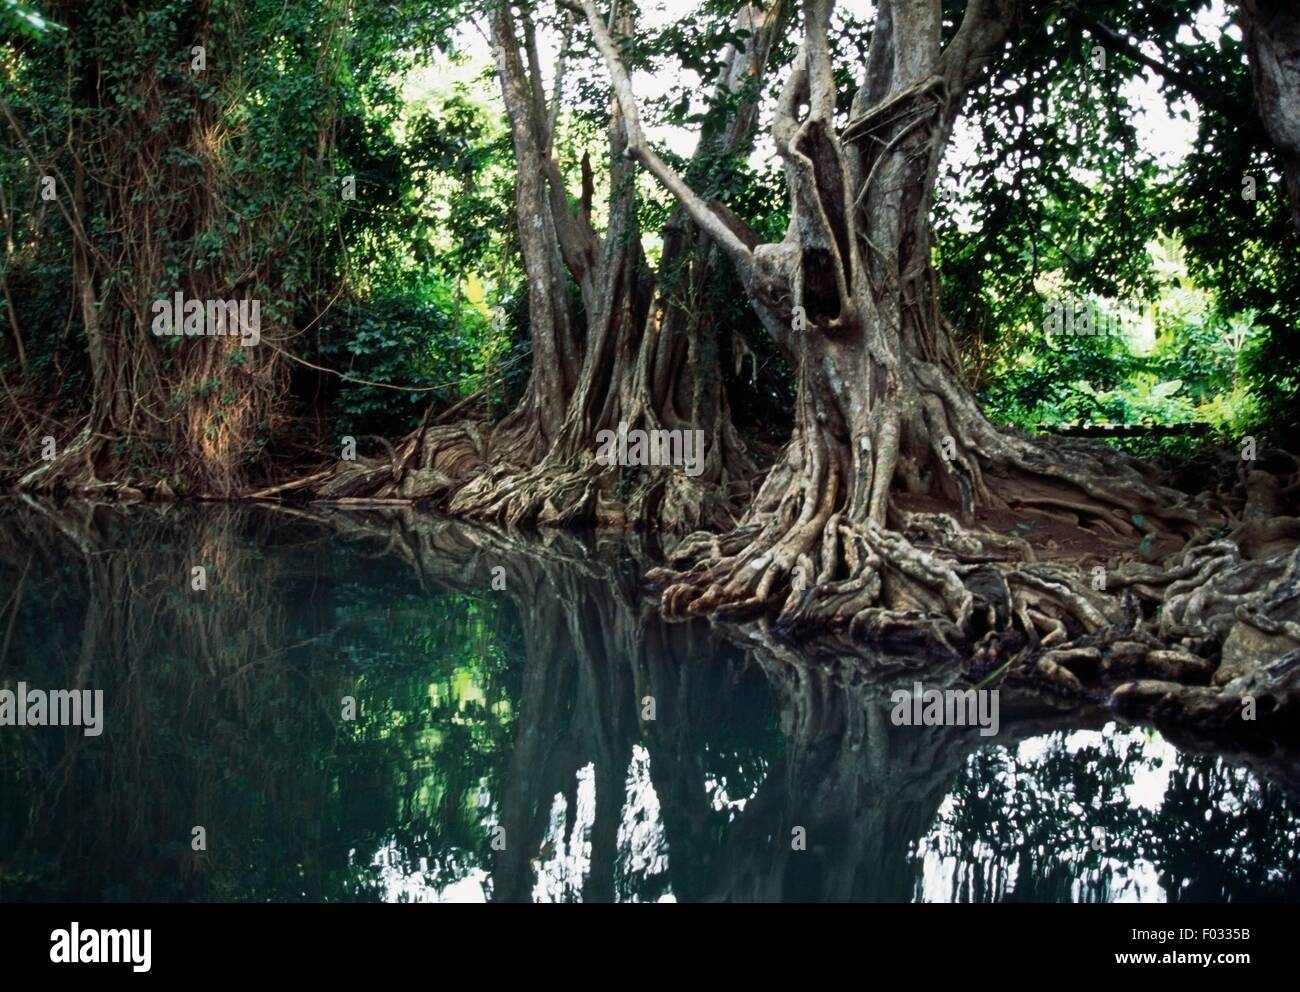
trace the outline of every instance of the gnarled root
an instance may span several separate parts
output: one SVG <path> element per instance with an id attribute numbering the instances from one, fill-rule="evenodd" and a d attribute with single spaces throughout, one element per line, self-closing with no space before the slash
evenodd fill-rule
<path id="1" fill-rule="evenodd" d="M 1020 641 L 1034 643 L 1095 631 L 1119 619 L 1117 603 L 1091 589 L 1076 572 L 1053 565 L 1021 561 L 1024 542 L 1014 537 L 976 534 L 946 515 L 895 512 L 889 529 L 864 519 L 850 520 L 838 507 L 839 476 L 817 465 L 825 458 L 814 448 L 806 476 L 800 475 L 805 463 L 797 443 L 770 475 L 746 524 L 724 535 L 694 534 L 672 550 L 670 567 L 652 570 L 647 581 L 662 588 L 662 606 L 669 617 L 711 615 L 720 620 L 738 620 L 775 613 L 775 630 L 786 633 L 840 631 L 884 645 L 936 647 L 957 656 L 986 633 L 1004 634 L 1018 627 Z"/>
<path id="2" fill-rule="evenodd" d="M 89 499 L 109 499 L 126 503 L 137 503 L 151 494 L 165 499 L 174 496 L 173 487 L 167 479 L 143 480 L 130 474 L 108 481 L 101 478 L 102 465 L 110 460 L 109 439 L 85 429 L 51 459 L 42 463 L 18 478 L 17 487 L 19 491 L 40 494 L 63 493 Z"/>
<path id="3" fill-rule="evenodd" d="M 1076 561 L 1043 561 L 1020 536 L 976 530 L 949 514 L 909 512 L 892 503 L 887 527 L 847 508 L 858 504 L 846 491 L 857 473 L 843 470 L 848 458 L 813 435 L 808 456 L 797 439 L 771 473 L 746 521 L 728 534 L 693 534 L 673 550 L 667 567 L 649 573 L 668 617 L 710 616 L 723 622 L 771 616 L 773 631 L 784 636 L 838 632 L 888 648 L 921 648 L 962 660 L 973 682 L 1005 677 L 1028 680 L 1068 696 L 1105 702 L 1118 687 L 1141 683 L 1142 693 L 1126 687 L 1115 698 L 1149 698 L 1157 682 L 1187 705 L 1187 719 L 1203 719 L 1215 705 L 1229 711 L 1248 686 L 1269 696 L 1269 712 L 1290 707 L 1292 668 L 1265 671 L 1260 667 L 1300 646 L 1300 528 L 1285 518 L 1247 521 L 1220 540 L 1189 544 L 1160 564 L 1136 563 L 1101 569 L 1088 563 L 1140 553 L 1137 539 L 1178 540 L 1180 533 L 1199 533 L 1203 522 L 1176 494 L 1149 481 L 1121 456 L 1048 444 L 1042 451 L 1029 441 L 998 432 L 958 450 L 980 453 L 982 472 L 966 477 L 972 491 L 989 491 L 990 479 L 1020 479 L 1019 504 L 1053 516 L 1065 512 L 1077 531 L 1099 531 Z M 1045 450 L 1073 452 L 1055 462 Z M 1028 486 L 1030 472 L 1037 472 L 1038 489 Z"/>
<path id="4" fill-rule="evenodd" d="M 735 524 L 734 508 L 741 494 L 706 480 L 691 479 L 675 467 L 624 467 L 599 465 L 593 455 L 583 453 L 573 458 L 549 457 L 528 470 L 496 469 L 483 474 L 458 491 L 447 508 L 453 514 L 509 526 L 598 526 L 624 529 L 655 530 L 669 535 L 704 528 L 719 531 Z"/>
<path id="5" fill-rule="evenodd" d="M 1181 649 L 1151 652 L 1141 678 L 1119 685 L 1109 698 L 1113 709 L 1125 715 L 1248 732 L 1256 726 L 1288 725 L 1296 731 L 1295 712 L 1300 703 L 1300 548 L 1259 559 L 1243 558 L 1234 541 L 1219 541 L 1188 552 L 1182 565 L 1169 571 L 1177 576 L 1168 586 L 1156 630 L 1163 643 L 1179 638 Z"/>
<path id="6" fill-rule="evenodd" d="M 493 469 L 473 480 L 456 494 L 449 506 L 450 513 L 475 519 L 496 522 L 512 527 L 524 525 L 563 526 L 589 521 L 599 516 L 601 509 L 600 475 L 593 459 L 575 466 L 571 463 L 560 465 L 548 458 L 532 468 L 521 470 L 511 467 Z"/>
<path id="7" fill-rule="evenodd" d="M 420 429 L 409 435 L 395 448 L 384 443 L 388 457 L 340 461 L 327 479 L 312 489 L 312 495 L 324 499 L 340 499 L 352 497 L 440 501 L 458 490 L 482 469 L 486 460 L 487 441 L 481 428 L 471 421 L 458 424 Z"/>
<path id="8" fill-rule="evenodd" d="M 912 364 L 927 430 L 933 444 L 951 443 L 944 455 L 949 478 L 938 480 L 960 497 L 964 514 L 977 504 L 1043 512 L 1104 536 L 1122 537 L 1166 534 L 1189 538 L 1199 533 L 1200 523 L 1185 494 L 1162 485 L 1146 463 L 1098 442 L 1060 438 L 1032 437 L 992 424 L 983 414 L 973 396 L 929 364 L 917 361 Z"/>
<path id="9" fill-rule="evenodd" d="M 1294 735 L 1300 690 L 1300 547 L 1259 559 L 1244 558 L 1236 542 L 1221 540 L 1187 549 L 1178 560 L 1163 567 L 1141 566 L 1123 572 L 1114 585 L 1122 590 L 1127 620 L 1066 643 L 1026 652 L 1008 678 L 1043 685 L 1064 696 L 1106 703 L 1121 716 L 1244 736 L 1265 731 L 1272 738 L 1283 730 Z"/>
<path id="10" fill-rule="evenodd" d="M 596 459 L 602 432 L 589 430 L 575 404 L 558 440 L 540 461 L 525 468 L 513 463 L 488 471 L 462 488 L 448 504 L 450 513 L 511 526 L 596 526 L 656 531 L 669 536 L 697 530 L 717 531 L 734 527 L 740 504 L 750 496 L 749 480 L 756 471 L 737 435 L 724 418 L 724 437 L 705 437 L 691 464 L 613 464 Z M 620 416 L 620 430 L 645 432 L 645 437 L 667 437 L 669 432 L 692 430 L 688 424 L 675 421 L 665 425 L 645 404 L 634 404 L 632 412 Z M 676 456 L 685 459 L 685 445 L 676 449 Z M 660 456 L 674 451 L 655 447 Z"/>
<path id="11" fill-rule="evenodd" d="M 1054 643 L 1075 635 L 1099 630 L 1118 619 L 1118 604 L 1094 591 L 1078 574 L 1054 565 L 989 561 L 961 562 L 960 556 L 984 550 L 972 532 L 962 532 L 961 549 L 949 554 L 920 549 L 900 533 L 869 525 L 848 525 L 835 518 L 799 544 L 785 538 L 765 547 L 761 533 L 741 549 L 728 551 L 740 534 L 708 539 L 710 555 L 685 572 L 656 568 L 647 580 L 665 585 L 661 600 L 669 617 L 711 614 L 722 620 L 741 619 L 776 610 L 775 630 L 788 634 L 839 630 L 883 646 L 943 648 L 955 657 L 964 656 L 975 640 L 993 633 L 984 650 L 998 652 L 1027 643 Z M 677 548 L 677 555 L 699 553 L 702 539 L 693 537 L 694 546 Z"/>

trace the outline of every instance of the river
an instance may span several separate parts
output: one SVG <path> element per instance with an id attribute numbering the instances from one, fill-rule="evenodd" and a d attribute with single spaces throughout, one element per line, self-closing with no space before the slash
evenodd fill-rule
<path id="1" fill-rule="evenodd" d="M 891 691 L 946 676 L 930 660 L 785 644 L 756 630 L 664 623 L 638 584 L 645 552 L 628 538 L 504 534 L 412 512 L 318 512 L 284 507 L 52 505 L 0 500 L 0 689 L 102 690 L 101 732 L 78 727 L 0 726 L 0 900 L 149 901 L 1239 901 L 1300 899 L 1294 755 L 1252 755 L 1119 722 L 1099 707 L 1070 707 L 1023 692 L 1003 691 L 996 736 L 973 727 L 902 725 L 892 718 Z"/>

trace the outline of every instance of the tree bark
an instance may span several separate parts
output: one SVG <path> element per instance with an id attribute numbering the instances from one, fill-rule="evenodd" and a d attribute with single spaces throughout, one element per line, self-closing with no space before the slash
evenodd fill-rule
<path id="1" fill-rule="evenodd" d="M 450 483 L 443 476 L 412 473 L 413 485 L 388 487 L 399 495 L 442 496 L 453 513 L 514 524 L 591 524 L 652 527 L 678 532 L 731 527 L 756 469 L 731 421 L 719 364 L 716 331 L 702 305 L 703 290 L 719 262 L 709 234 L 680 209 L 670 218 L 657 277 L 649 271 L 640 243 L 634 162 L 628 155 L 627 104 L 616 98 L 609 123 L 609 214 L 603 231 L 596 231 L 591 214 L 593 176 L 588 159 L 583 160 L 583 191 L 573 209 L 553 144 L 563 71 L 558 72 L 552 106 L 546 107 L 530 14 L 521 12 L 522 44 L 506 4 L 493 13 L 498 66 L 518 164 L 518 219 L 530 293 L 534 367 L 526 397 L 508 419 L 494 429 L 484 451 L 459 461 L 462 478 Z M 704 430 L 707 454 L 702 474 L 689 479 L 671 467 L 601 466 L 595 461 L 600 430 Z M 788 16 L 788 3 L 778 1 L 764 10 L 746 3 L 736 15 L 735 26 L 751 32 L 745 44 L 728 50 L 716 96 L 728 96 L 762 75 L 776 31 Z M 753 97 L 705 133 L 697 155 L 737 154 L 748 147 L 758 106 Z M 566 308 L 565 270 L 581 293 L 586 327 L 578 333 Z M 453 431 L 430 435 L 421 462 L 426 465 L 460 437 Z M 612 27 L 597 13 L 603 32 L 631 33 L 632 17 L 626 9 Z"/>
<path id="2" fill-rule="evenodd" d="M 1241 0 L 1239 7 L 1244 46 L 1248 57 L 1260 118 L 1279 156 L 1287 187 L 1293 219 L 1300 229 L 1300 8 L 1294 0 Z"/>
<path id="3" fill-rule="evenodd" d="M 56 455 L 19 479 L 21 489 L 140 497 L 148 493 L 230 496 L 242 490 L 260 433 L 271 429 L 280 418 L 283 368 L 276 351 L 263 340 L 259 347 L 243 348 L 232 335 L 158 339 L 151 333 L 154 301 L 180 290 L 186 301 L 228 300 L 238 292 L 225 278 L 235 266 L 233 251 L 219 263 L 195 261 L 204 239 L 225 243 L 233 215 L 221 198 L 224 163 L 211 135 L 221 131 L 225 109 L 217 98 L 238 89 L 238 65 L 218 60 L 205 70 L 213 93 L 204 95 L 190 72 L 155 59 L 144 67 L 129 94 L 117 93 L 105 70 L 103 46 L 86 43 L 84 13 L 77 4 L 63 4 L 56 13 L 68 27 L 68 100 L 75 125 L 68 134 L 66 155 L 47 152 L 50 161 L 40 161 L 11 114 L 5 116 L 33 165 L 54 179 L 58 205 L 72 235 L 71 281 L 85 334 L 91 386 L 86 426 L 75 438 L 60 439 Z M 207 3 L 197 3 L 175 28 L 186 43 L 226 46 L 221 22 L 211 22 Z M 264 275 L 261 270 L 242 279 L 244 285 Z M 249 229 L 242 235 L 253 240 L 261 232 Z M 274 328 L 262 325 L 264 340 Z M 193 113 L 177 113 L 179 103 Z"/>
<path id="4" fill-rule="evenodd" d="M 524 63 L 509 5 L 502 2 L 492 14 L 492 34 L 499 79 L 517 160 L 516 215 L 529 296 L 533 366 L 523 400 L 498 430 L 501 437 L 512 436 L 511 453 L 532 462 L 560 435 L 566 404 L 576 385 L 581 349 L 568 303 L 568 294 L 552 199 L 547 179 L 551 138 L 534 59 L 530 58 L 532 73 Z M 526 29 L 532 49 L 532 28 Z M 567 220 L 567 207 L 558 220 Z"/>
<path id="5" fill-rule="evenodd" d="M 951 332 L 940 311 L 929 216 L 938 167 L 966 92 L 1008 38 L 1019 12 L 1011 0 L 972 0 L 954 37 L 943 47 L 939 7 L 921 0 L 882 2 L 849 125 L 839 132 L 834 123 L 836 96 L 829 33 L 831 0 L 804 0 L 805 41 L 779 101 L 772 133 L 786 170 L 792 218 L 783 242 L 753 246 L 658 157 L 641 133 L 629 75 L 592 1 L 582 4 L 628 121 L 628 153 L 658 179 L 729 256 L 762 322 L 794 364 L 799 378 L 796 430 L 739 527 L 721 537 L 698 533 L 674 550 L 674 569 L 652 572 L 669 613 L 740 618 L 775 609 L 783 626 L 841 626 L 883 637 L 921 633 L 950 647 L 980 628 L 976 615 L 1017 614 L 1032 636 L 1059 623 L 1045 614 L 1064 614 L 1084 630 L 1098 630 L 1108 621 L 1104 599 L 1072 587 L 1050 569 L 1015 568 L 996 573 L 994 589 L 974 594 L 970 574 L 951 558 L 917 548 L 920 540 L 961 552 L 1015 548 L 1015 539 L 971 535 L 946 514 L 907 513 L 897 492 L 943 496 L 968 520 L 978 505 L 1051 509 L 1110 534 L 1134 534 L 1147 517 L 1190 531 L 1194 519 L 1171 491 L 1151 487 L 1130 461 L 1108 449 L 1051 445 L 998 429 L 984 417 L 963 379 Z"/>

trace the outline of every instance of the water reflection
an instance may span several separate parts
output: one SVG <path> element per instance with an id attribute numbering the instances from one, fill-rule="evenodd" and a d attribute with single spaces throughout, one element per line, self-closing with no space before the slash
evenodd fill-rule
<path id="1" fill-rule="evenodd" d="M 11 501 L 0 504 L 0 683 L 105 689 L 105 732 L 98 738 L 47 728 L 0 727 L 0 899 L 574 901 L 1296 899 L 1296 807 L 1285 788 L 1295 764 L 1284 754 L 1246 760 L 1176 748 L 1150 729 L 1113 726 L 1101 712 L 1057 710 L 1039 699 L 1004 696 L 999 737 L 983 739 L 974 728 L 893 726 L 888 691 L 922 676 L 933 685 L 948 677 L 923 659 L 826 659 L 707 625 L 664 625 L 637 586 L 642 565 L 629 542 L 517 537 L 402 512 L 321 516 L 287 509 L 50 507 Z M 190 589 L 193 566 L 207 568 L 208 590 Z M 193 827 L 205 828 L 207 850 L 193 850 Z"/>
<path id="2" fill-rule="evenodd" d="M 1283 897 L 1295 892 L 1296 853 L 1300 846 L 1293 804 L 1277 800 L 1278 787 L 1266 785 L 1245 769 L 1208 757 L 1181 754 L 1153 730 L 1108 727 L 1105 732 L 1084 730 L 1029 739 L 1012 748 L 994 748 L 974 754 L 940 808 L 936 822 L 912 849 L 924 862 L 923 881 L 915 896 L 929 900 L 1013 899 L 1031 901 L 1211 901 Z"/>

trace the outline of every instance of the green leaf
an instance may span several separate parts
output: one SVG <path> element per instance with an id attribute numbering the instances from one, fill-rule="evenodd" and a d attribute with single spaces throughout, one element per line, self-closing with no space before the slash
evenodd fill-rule
<path id="1" fill-rule="evenodd" d="M 1162 382 L 1152 387 L 1151 392 L 1154 397 L 1159 398 L 1166 398 L 1173 395 L 1182 387 L 1183 383 L 1182 379 L 1175 379 L 1166 382 Z"/>

